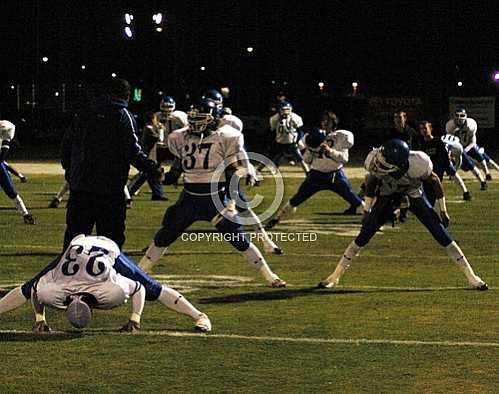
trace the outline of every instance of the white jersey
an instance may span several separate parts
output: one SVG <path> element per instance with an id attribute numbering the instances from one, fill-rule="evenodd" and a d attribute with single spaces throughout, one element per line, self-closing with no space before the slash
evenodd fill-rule
<path id="1" fill-rule="evenodd" d="M 0 145 L 2 145 L 3 141 L 9 142 L 14 138 L 15 134 L 15 126 L 12 122 L 5 120 L 0 120 Z"/>
<path id="2" fill-rule="evenodd" d="M 459 137 L 451 134 L 446 134 L 442 136 L 441 135 L 441 139 L 444 143 L 447 149 L 450 154 L 455 166 L 456 170 L 460 169 L 462 162 L 462 156 L 464 148 L 460 142 Z"/>
<path id="3" fill-rule="evenodd" d="M 176 110 L 170 113 L 166 113 L 161 111 L 155 112 L 162 127 L 160 130 L 158 144 L 167 146 L 167 138 L 173 131 L 178 130 L 184 128 L 188 126 L 188 117 L 186 113 L 182 111 Z"/>
<path id="4" fill-rule="evenodd" d="M 171 153 L 181 161 L 184 174 L 184 183 L 200 183 L 225 182 L 225 173 L 215 179 L 212 179 L 216 169 L 225 160 L 231 160 L 239 156 L 243 149 L 244 139 L 242 134 L 232 127 L 226 124 L 202 138 L 199 136 L 189 132 L 188 128 L 175 131 L 168 137 L 168 146 Z"/>
<path id="5" fill-rule="evenodd" d="M 476 145 L 477 141 L 476 138 L 477 128 L 477 124 L 475 120 L 471 118 L 466 118 L 463 126 L 457 125 L 454 119 L 449 120 L 446 124 L 445 128 L 447 134 L 451 134 L 457 136 L 460 140 L 466 152 L 467 152 Z"/>
<path id="6" fill-rule="evenodd" d="M 91 294 L 96 302 L 95 308 L 106 309 L 120 305 L 125 302 L 140 289 L 141 284 L 117 273 L 114 268 L 115 259 L 121 254 L 118 246 L 110 239 L 103 237 L 87 236 L 81 235 L 74 238 L 58 262 L 57 266 L 40 278 L 35 287 L 39 301 L 44 304 L 59 309 L 66 309 L 68 296 L 83 293 Z"/>
<path id="7" fill-rule="evenodd" d="M 277 143 L 282 144 L 288 144 L 297 143 L 298 135 L 297 129 L 303 126 L 303 122 L 302 118 L 298 115 L 293 112 L 285 118 L 284 118 L 278 113 L 269 118 L 270 127 L 271 131 L 276 133 L 275 139 Z"/>
<path id="8" fill-rule="evenodd" d="M 380 188 L 380 195 L 385 196 L 397 193 L 402 193 L 406 194 L 410 197 L 416 198 L 421 197 L 423 193 L 422 188 L 422 180 L 428 178 L 431 174 L 433 169 L 433 165 L 430 158 L 426 153 L 419 151 L 410 151 L 408 160 L 409 162 L 408 170 L 401 178 L 397 179 L 388 174 L 382 174 L 372 171 L 373 165 L 373 161 L 376 151 L 372 150 L 368 155 L 365 161 L 365 168 L 371 174 L 382 181 Z"/>
<path id="9" fill-rule="evenodd" d="M 328 134 L 326 140 L 328 144 L 332 149 L 332 152 L 326 152 L 325 150 L 315 151 L 309 148 L 308 147 L 304 155 L 304 161 L 309 164 L 311 169 L 326 173 L 336 171 L 342 168 L 349 159 L 349 150 L 354 144 L 354 136 L 350 131 L 344 130 L 337 130 Z"/>

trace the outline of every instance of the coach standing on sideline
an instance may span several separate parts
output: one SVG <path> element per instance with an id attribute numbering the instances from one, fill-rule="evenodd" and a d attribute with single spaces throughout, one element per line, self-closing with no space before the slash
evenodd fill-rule
<path id="1" fill-rule="evenodd" d="M 139 170 L 160 178 L 161 171 L 155 162 L 147 158 L 138 142 L 137 127 L 134 117 L 127 108 L 131 88 L 129 82 L 123 79 L 112 78 L 106 85 L 106 94 L 99 97 L 83 112 L 77 115 L 63 138 L 61 163 L 66 172 L 66 176 L 70 184 L 70 194 L 67 206 L 65 235 L 63 248 L 66 249 L 72 239 L 79 234 L 90 235 L 95 224 L 97 235 L 105 236 L 116 242 L 121 249 L 125 241 L 126 204 L 124 196 L 124 187 L 127 182 L 130 164 Z"/>

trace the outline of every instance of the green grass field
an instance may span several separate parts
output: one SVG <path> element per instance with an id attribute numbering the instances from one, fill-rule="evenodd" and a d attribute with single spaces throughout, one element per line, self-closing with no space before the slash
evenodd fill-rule
<path id="1" fill-rule="evenodd" d="M 359 228 L 360 216 L 339 215 L 348 206 L 333 193 L 322 192 L 301 206 L 295 214 L 276 228 L 276 232 L 312 232 L 318 235 L 315 242 L 280 242 L 285 254 L 267 256 L 268 263 L 289 285 L 284 289 L 270 289 L 240 255 L 227 244 L 176 241 L 154 269 L 158 279 L 180 290 L 198 307 L 209 315 L 213 324 L 213 334 L 194 334 L 192 320 L 166 309 L 158 302 L 146 304 L 140 334 L 118 334 L 117 329 L 128 320 L 128 305 L 109 311 L 96 311 L 88 331 L 82 333 L 72 330 L 63 313 L 49 309 L 47 319 L 54 333 L 37 335 L 30 333 L 34 317 L 29 304 L 0 316 L 0 393 L 362 393 L 493 393 L 499 390 L 498 240 L 499 227 L 498 184 L 492 181 L 487 191 L 479 191 L 477 182 L 470 179 L 467 183 L 474 198 L 471 202 L 463 202 L 454 185 L 445 182 L 452 232 L 475 269 L 490 286 L 489 292 L 470 291 L 464 277 L 420 223 L 411 214 L 407 222 L 394 228 L 385 227 L 362 252 L 336 289 L 314 290 L 315 285 L 334 270 L 340 256 Z M 62 181 L 62 176 L 30 175 L 27 184 L 15 184 L 37 220 L 36 226 L 27 226 L 3 193 L 0 197 L 0 282 L 1 294 L 35 274 L 60 251 L 65 225 L 65 208 L 47 209 L 47 205 Z M 147 185 L 135 200 L 134 208 L 128 211 L 126 253 L 138 261 L 159 225 L 165 208 L 176 200 L 180 190 L 169 189 L 169 202 L 151 201 Z M 286 195 L 290 196 L 302 181 L 296 178 L 285 178 Z M 257 192 L 270 197 L 273 187 L 265 180 Z M 210 223 L 198 223 L 190 231 L 213 231 Z M 361 179 L 351 179 L 357 189 Z"/>

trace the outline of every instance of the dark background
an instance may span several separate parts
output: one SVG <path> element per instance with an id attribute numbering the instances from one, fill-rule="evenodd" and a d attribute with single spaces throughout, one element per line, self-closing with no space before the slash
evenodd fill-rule
<path id="1" fill-rule="evenodd" d="M 288 1 L 136 1 L 11 1 L 0 2 L 2 55 L 0 66 L 0 118 L 24 119 L 26 140 L 58 135 L 72 112 L 80 106 L 86 90 L 95 86 L 114 72 L 142 90 L 142 101 L 131 103 L 131 108 L 140 117 L 145 110 L 158 109 L 159 91 L 174 95 L 180 109 L 185 109 L 190 99 L 209 87 L 229 86 L 231 92 L 227 101 L 237 115 L 266 117 L 276 92 L 283 90 L 307 123 L 314 124 L 321 109 L 332 106 L 348 126 L 363 130 L 362 114 L 367 97 L 423 97 L 426 117 L 442 122 L 448 115 L 448 96 L 497 95 L 497 85 L 491 79 L 492 72 L 498 67 L 499 39 L 498 18 L 498 1 L 300 1 L 295 5 Z M 133 14 L 134 37 L 128 40 L 123 33 L 125 11 Z M 160 11 L 166 18 L 161 33 L 156 32 L 151 16 Z M 356 97 L 352 97 L 352 81 L 359 83 Z M 320 80 L 326 84 L 321 92 L 317 86 Z M 246 51 L 248 46 L 255 48 L 251 54 Z M 44 55 L 50 59 L 45 63 L 40 60 Z M 63 105 L 62 84 L 65 84 Z"/>

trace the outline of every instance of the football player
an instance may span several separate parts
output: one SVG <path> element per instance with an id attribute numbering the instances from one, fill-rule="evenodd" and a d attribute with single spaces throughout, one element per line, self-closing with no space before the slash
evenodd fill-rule
<path id="1" fill-rule="evenodd" d="M 25 223 L 31 225 L 35 224 L 35 221 L 33 217 L 27 209 L 23 200 L 17 191 L 8 170 L 5 160 L 7 158 L 10 148 L 10 144 L 15 135 L 15 125 L 9 121 L 5 120 L 0 120 L 0 186 L 8 197 L 13 201 L 15 206 L 23 217 Z"/>
<path id="2" fill-rule="evenodd" d="M 308 165 L 303 161 L 303 157 L 299 148 L 299 142 L 302 134 L 301 129 L 303 126 L 303 121 L 301 117 L 293 111 L 291 103 L 287 101 L 280 102 L 280 104 L 278 113 L 270 117 L 269 122 L 271 132 L 275 132 L 275 138 L 271 155 L 271 159 L 278 167 L 280 161 L 283 157 L 287 157 L 300 164 L 306 174 L 309 170 Z"/>
<path id="3" fill-rule="evenodd" d="M 223 107 L 223 95 L 215 89 L 210 89 L 203 94 L 202 99 L 208 99 L 215 103 L 217 110 L 220 111 L 220 118 L 218 123 L 219 127 L 225 125 L 229 125 L 240 133 L 242 149 L 239 154 L 239 161 L 244 169 L 246 180 L 246 184 L 250 186 L 255 186 L 258 182 L 258 178 L 255 167 L 251 163 L 244 145 L 243 127 L 243 123 L 241 119 L 233 114 L 231 109 L 227 107 Z M 247 203 L 246 197 L 239 187 L 236 207 L 240 213 L 246 213 L 252 218 L 253 226 L 256 233 L 260 235 L 263 242 L 263 246 L 266 253 L 279 254 L 283 253 L 282 249 L 276 245 L 266 231 L 259 218 Z M 226 191 L 230 190 L 227 186 Z"/>
<path id="4" fill-rule="evenodd" d="M 217 168 L 232 160 L 237 161 L 242 150 L 243 138 L 239 132 L 227 124 L 219 126 L 218 120 L 220 112 L 213 101 L 205 98 L 194 104 L 188 114 L 189 127 L 173 132 L 168 138 L 168 147 L 176 159 L 169 172 L 165 174 L 165 184 L 174 184 L 180 175 L 184 172 L 184 188 L 177 202 L 166 210 L 160 227 L 139 265 L 147 272 L 157 263 L 167 248 L 171 244 L 193 223 L 199 220 L 210 221 L 223 236 L 223 240 L 228 240 L 236 249 L 242 253 L 248 262 L 258 270 L 271 287 L 283 287 L 287 284 L 273 272 L 256 246 L 249 241 L 240 224 L 238 214 L 233 203 L 229 203 L 225 188 L 237 171 L 236 167 L 231 164 L 225 167 L 225 171 L 218 177 Z M 238 196 L 238 189 L 231 191 L 231 196 Z M 217 208 L 217 200 L 223 206 Z"/>
<path id="5" fill-rule="evenodd" d="M 73 239 L 66 250 L 31 280 L 9 292 L 0 302 L 0 314 L 10 311 L 20 306 L 31 298 L 35 314 L 34 331 L 39 332 L 51 331 L 45 319 L 45 306 L 65 310 L 69 322 L 75 327 L 81 329 L 89 324 L 92 314 L 92 309 L 111 309 L 124 303 L 131 299 L 131 314 L 128 322 L 120 330 L 132 332 L 140 329 L 141 317 L 145 301 L 158 300 L 168 308 L 191 317 L 195 322 L 195 329 L 205 332 L 211 331 L 211 323 L 207 315 L 196 309 L 185 297 L 175 290 L 160 284 L 138 268 L 134 262 L 122 253 L 116 243 L 105 237 L 79 235 Z"/>
<path id="6" fill-rule="evenodd" d="M 273 228 L 287 213 L 296 211 L 297 207 L 318 192 L 322 190 L 329 190 L 335 192 L 351 205 L 343 214 L 355 214 L 358 208 L 362 206 L 363 202 L 359 196 L 355 193 L 348 179 L 343 170 L 343 166 L 349 161 L 349 149 L 354 145 L 354 136 L 350 131 L 337 129 L 337 122 L 335 122 L 332 132 L 328 133 L 324 130 L 319 128 L 312 128 L 309 132 L 305 134 L 305 143 L 307 147 L 304 157 L 305 162 L 310 165 L 310 169 L 304 181 L 295 194 L 277 214 L 277 215 L 268 222 L 266 228 L 269 229 Z M 333 119 L 337 119 L 335 115 Z"/>
<path id="7" fill-rule="evenodd" d="M 393 139 L 386 142 L 383 146 L 373 149 L 368 155 L 365 161 L 365 167 L 368 172 L 366 176 L 366 185 L 365 214 L 360 232 L 346 249 L 335 270 L 331 275 L 318 284 L 318 288 L 328 288 L 336 286 L 344 273 L 351 265 L 354 258 L 369 241 L 392 214 L 394 205 L 398 204 L 401 197 L 406 194 L 410 200 L 410 210 L 428 230 L 434 238 L 446 251 L 449 256 L 456 264 L 466 277 L 470 286 L 478 290 L 487 290 L 488 286 L 480 277 L 476 275 L 462 251 L 446 228 L 449 222 L 442 185 L 438 177 L 432 170 L 432 164 L 430 158 L 422 151 L 410 151 L 407 143 L 398 139 Z M 422 185 L 423 179 L 431 182 L 434 188 L 440 215 L 436 213 L 423 196 Z"/>
<path id="8" fill-rule="evenodd" d="M 456 183 L 462 190 L 464 200 L 470 200 L 471 196 L 457 170 L 452 162 L 450 153 L 445 142 L 441 139 L 433 137 L 433 128 L 432 123 L 426 120 L 423 120 L 417 125 L 422 138 L 420 145 L 420 150 L 426 153 L 431 159 L 433 166 L 433 171 L 439 178 L 441 182 L 445 173 L 452 177 Z M 436 200 L 433 188 L 431 182 L 423 181 L 423 189 L 429 201 L 431 206 L 433 206 Z M 454 136 L 449 135 L 450 138 L 458 138 Z"/>
<path id="9" fill-rule="evenodd" d="M 473 119 L 468 117 L 465 108 L 458 107 L 454 114 L 454 118 L 449 120 L 446 124 L 445 128 L 447 134 L 451 134 L 459 137 L 460 141 L 463 146 L 465 153 L 480 164 L 485 174 L 486 180 L 492 180 L 485 157 L 480 151 L 477 145 L 477 140 L 476 136 L 477 130 L 477 122 Z"/>

